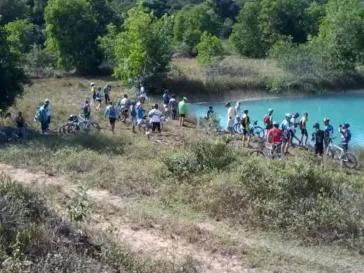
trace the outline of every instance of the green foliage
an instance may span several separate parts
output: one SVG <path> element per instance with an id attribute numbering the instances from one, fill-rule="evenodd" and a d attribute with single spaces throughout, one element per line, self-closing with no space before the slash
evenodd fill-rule
<path id="1" fill-rule="evenodd" d="M 29 14 L 29 8 L 26 4 L 26 0 L 0 0 L 0 25 L 4 25 L 17 19 L 26 19 L 27 15 Z"/>
<path id="2" fill-rule="evenodd" d="M 166 16 L 159 19 L 154 15 L 140 3 L 137 7 L 130 9 L 124 24 L 124 31 L 120 33 L 113 39 L 113 36 L 116 32 L 115 27 L 109 26 L 109 34 L 100 39 L 101 48 L 103 48 L 107 55 L 111 55 L 110 47 L 112 47 L 114 55 L 117 61 L 117 66 L 114 71 L 115 76 L 127 83 L 137 83 L 158 75 L 163 74 L 167 71 L 169 62 L 172 55 L 172 22 L 170 17 Z"/>
<path id="3" fill-rule="evenodd" d="M 17 20 L 7 24 L 5 27 L 7 34 L 7 39 L 13 53 L 19 55 L 19 56 L 30 51 L 31 47 L 35 43 L 36 39 L 35 34 L 35 30 L 33 24 L 26 20 Z"/>
<path id="4" fill-rule="evenodd" d="M 88 73 L 96 70 L 102 59 L 102 55 L 99 50 L 96 41 L 97 37 L 101 34 L 100 26 L 97 21 L 98 15 L 92 8 L 90 1 L 84 0 L 50 0 L 45 11 L 45 17 L 47 24 L 46 30 L 48 37 L 46 44 L 48 49 L 54 52 L 58 59 L 58 66 L 67 69 L 76 68 L 79 73 Z"/>
<path id="5" fill-rule="evenodd" d="M 233 31 L 230 37 L 230 41 L 237 52 L 241 55 L 256 58 L 261 58 L 266 56 L 266 53 L 269 48 L 267 43 L 263 38 L 263 32 L 259 24 L 260 23 L 258 18 L 261 10 L 260 1 L 248 1 L 241 10 L 237 18 L 237 23 L 233 27 Z"/>
<path id="6" fill-rule="evenodd" d="M 174 38 L 176 42 L 183 42 L 190 46 L 192 50 L 200 41 L 201 36 L 205 31 L 211 34 L 218 35 L 220 34 L 221 20 L 217 14 L 206 4 L 202 4 L 195 6 L 189 6 L 185 7 L 177 13 L 174 26 Z"/>
<path id="7" fill-rule="evenodd" d="M 31 49 L 30 52 L 25 55 L 24 68 L 25 72 L 32 78 L 46 78 L 54 75 L 54 70 L 56 66 L 57 62 L 56 57 L 49 52 L 38 45 L 34 45 Z"/>
<path id="8" fill-rule="evenodd" d="M 238 4 L 235 1 L 231 0 L 208 0 L 207 2 L 213 7 L 215 11 L 220 17 L 224 19 L 228 18 L 234 21 L 239 12 L 240 8 Z"/>
<path id="9" fill-rule="evenodd" d="M 204 32 L 201 37 L 201 39 L 200 43 L 196 45 L 197 52 L 198 52 L 197 59 L 198 63 L 206 65 L 211 63 L 213 57 L 220 56 L 220 58 L 223 54 L 223 49 L 222 44 L 220 39 L 206 32 Z"/>
<path id="10" fill-rule="evenodd" d="M 74 196 L 72 197 L 68 197 L 68 199 L 66 203 L 66 208 L 68 213 L 69 219 L 73 222 L 82 222 L 86 220 L 89 216 L 90 212 L 89 207 L 89 202 L 88 198 L 87 191 L 86 189 L 80 188 L 79 191 L 74 191 Z"/>
<path id="11" fill-rule="evenodd" d="M 27 82 L 27 78 L 23 70 L 19 68 L 20 64 L 20 59 L 18 55 L 13 53 L 9 44 L 6 32 L 3 28 L 0 27 L 0 98 L 1 96 L 0 105 L 0 109 L 6 109 L 14 103 L 17 97 L 23 94 L 23 84 Z"/>
<path id="12" fill-rule="evenodd" d="M 318 37 L 313 40 L 311 44 L 325 49 L 322 55 L 321 61 L 327 69 L 341 72 L 346 71 L 353 71 L 357 62 L 363 62 L 364 24 L 364 8 L 363 4 L 356 0 L 330 0 L 326 6 L 326 14 L 319 29 Z"/>
<path id="13" fill-rule="evenodd" d="M 191 152 L 179 153 L 181 152 L 175 152 L 165 158 L 164 156 L 162 160 L 165 165 L 168 173 L 169 173 L 176 177 L 183 179 L 183 178 L 187 178 L 194 174 L 198 172 L 199 168 L 197 160 L 195 155 Z"/>
<path id="14" fill-rule="evenodd" d="M 292 41 L 295 43 L 302 43 L 306 42 L 308 33 L 307 30 L 311 27 L 306 25 L 309 21 L 307 17 L 306 9 L 310 6 L 311 0 L 262 0 L 261 5 L 261 11 L 259 15 L 260 26 L 263 32 L 263 36 L 266 42 L 271 45 L 281 39 L 281 36 L 285 36 L 292 37 Z"/>

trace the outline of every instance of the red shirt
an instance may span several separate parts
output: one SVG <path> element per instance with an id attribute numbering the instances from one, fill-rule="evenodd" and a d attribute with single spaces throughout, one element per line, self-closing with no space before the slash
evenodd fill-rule
<path id="1" fill-rule="evenodd" d="M 272 144 L 277 144 L 281 143 L 282 139 L 283 133 L 280 129 L 274 127 L 270 131 L 269 129 L 268 136 L 268 141 Z"/>

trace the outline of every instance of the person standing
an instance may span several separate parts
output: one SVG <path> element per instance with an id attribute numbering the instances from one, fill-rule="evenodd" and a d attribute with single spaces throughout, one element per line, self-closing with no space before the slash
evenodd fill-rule
<path id="1" fill-rule="evenodd" d="M 165 111 L 166 109 L 168 110 L 169 103 L 170 99 L 168 94 L 168 90 L 165 90 L 163 95 L 162 97 Z"/>
<path id="2" fill-rule="evenodd" d="M 139 93 L 140 101 L 143 105 L 144 104 L 146 99 L 147 99 L 147 96 L 146 91 L 144 86 L 142 85 L 140 89 L 140 95 Z"/>
<path id="3" fill-rule="evenodd" d="M 23 138 L 25 134 L 25 120 L 22 114 L 22 112 L 18 112 L 17 116 L 15 120 L 17 128 L 19 138 Z"/>
<path id="4" fill-rule="evenodd" d="M 307 129 L 308 113 L 304 113 L 304 114 L 299 123 L 299 126 L 301 130 L 301 143 L 304 143 L 305 146 L 307 146 L 308 134 Z M 304 140 L 305 138 L 305 142 Z"/>
<path id="5" fill-rule="evenodd" d="M 109 117 L 109 120 L 111 127 L 112 132 L 115 133 L 115 123 L 118 116 L 118 112 L 116 108 L 113 104 L 114 103 L 110 102 L 108 108 L 107 106 L 104 113 L 105 117 Z"/>
<path id="6" fill-rule="evenodd" d="M 187 99 L 185 96 L 182 101 L 178 103 L 179 116 L 180 126 L 184 126 L 185 116 L 186 118 L 187 112 Z"/>
<path id="7" fill-rule="evenodd" d="M 100 110 L 102 102 L 102 91 L 101 87 L 99 87 L 96 94 L 96 100 L 98 104 L 96 107 L 97 110 Z"/>
<path id="8" fill-rule="evenodd" d="M 47 99 L 45 100 L 45 104 L 49 105 L 47 107 L 47 114 L 48 126 L 48 130 L 49 132 L 50 122 L 51 124 L 51 119 L 52 105 L 51 106 L 50 101 L 51 100 Z"/>
<path id="9" fill-rule="evenodd" d="M 94 83 L 92 81 L 90 84 L 91 88 L 92 98 L 94 103 L 96 103 L 96 88 Z"/>
<path id="10" fill-rule="evenodd" d="M 214 114 L 213 106 L 209 106 L 209 108 L 206 115 L 205 119 L 209 120 Z"/>
<path id="11" fill-rule="evenodd" d="M 156 128 L 160 134 L 161 132 L 161 121 L 162 113 L 158 108 L 158 104 L 155 104 L 153 109 L 148 113 L 148 115 L 151 119 L 152 127 L 152 132 L 155 132 Z"/>
<path id="12" fill-rule="evenodd" d="M 110 101 L 110 98 L 111 86 L 112 85 L 108 84 L 104 87 L 104 91 L 105 103 L 106 107 Z"/>
<path id="13" fill-rule="evenodd" d="M 325 117 L 323 121 L 325 126 L 324 130 L 325 134 L 325 138 L 324 142 L 326 148 L 331 141 L 334 133 L 334 128 L 330 123 L 330 119 Z"/>
<path id="14" fill-rule="evenodd" d="M 90 100 L 86 99 L 84 105 L 82 107 L 83 112 L 85 119 L 89 119 L 91 116 L 91 107 L 89 103 L 89 101 Z"/>
<path id="15" fill-rule="evenodd" d="M 272 113 L 273 115 L 273 110 L 274 109 L 270 108 L 264 118 L 264 123 L 267 131 L 268 131 L 273 128 L 273 118 Z"/>
<path id="16" fill-rule="evenodd" d="M 294 128 L 293 124 L 291 122 L 292 116 L 290 113 L 286 113 L 285 115 L 285 119 L 282 121 L 281 125 L 281 129 L 283 132 L 283 152 L 286 154 L 288 154 L 289 145 L 291 142 L 292 135 L 292 131 Z"/>
<path id="17" fill-rule="evenodd" d="M 132 124 L 132 129 L 133 133 L 136 133 L 135 127 L 136 127 L 138 123 L 136 107 L 136 103 L 133 99 L 130 104 L 130 116 Z"/>
<path id="18" fill-rule="evenodd" d="M 7 113 L 4 118 L 3 121 L 4 130 L 6 135 L 6 141 L 8 141 L 11 137 L 12 139 L 12 133 L 14 124 L 11 115 L 11 113 Z"/>
<path id="19" fill-rule="evenodd" d="M 339 126 L 339 132 L 342 136 L 342 145 L 344 152 L 347 152 L 349 147 L 349 142 L 350 142 L 352 137 L 349 128 L 350 127 L 349 123 L 344 123 L 342 127 L 341 123 Z"/>
<path id="20" fill-rule="evenodd" d="M 177 112 L 177 104 L 178 106 L 176 99 L 175 100 L 175 95 L 172 95 L 171 99 L 169 101 L 169 108 L 171 112 L 172 116 L 172 120 L 176 120 Z"/>
<path id="21" fill-rule="evenodd" d="M 227 112 L 228 120 L 227 125 L 227 129 L 230 133 L 232 136 L 234 123 L 235 122 L 236 114 L 235 108 L 232 107 L 229 101 L 226 105 L 227 109 L 228 108 Z"/>
<path id="22" fill-rule="evenodd" d="M 315 155 L 322 157 L 324 149 L 324 138 L 325 132 L 322 130 L 320 130 L 320 127 L 318 123 L 317 123 L 313 125 L 314 130 L 315 130 L 312 136 L 311 140 L 314 142 L 315 142 Z"/>
<path id="23" fill-rule="evenodd" d="M 241 124 L 243 128 L 243 147 L 245 147 L 245 142 L 247 142 L 247 143 L 246 147 L 250 147 L 250 137 L 249 133 L 250 129 L 250 118 L 248 114 L 248 110 L 246 108 L 243 112 L 243 115 L 241 120 Z"/>
<path id="24" fill-rule="evenodd" d="M 235 108 L 236 118 L 237 122 L 241 121 L 240 120 L 241 114 L 241 103 L 239 100 L 236 104 Z"/>
<path id="25" fill-rule="evenodd" d="M 48 119 L 48 112 L 47 107 L 48 109 L 48 105 L 46 102 L 43 106 L 42 105 L 38 111 L 38 120 L 41 124 L 41 129 L 43 134 L 47 134 L 48 132 L 48 124 L 49 126 Z"/>

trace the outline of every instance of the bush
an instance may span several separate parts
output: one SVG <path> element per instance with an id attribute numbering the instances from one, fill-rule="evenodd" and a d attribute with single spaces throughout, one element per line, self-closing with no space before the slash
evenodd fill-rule
<path id="1" fill-rule="evenodd" d="M 223 49 L 222 44 L 220 39 L 215 36 L 211 35 L 206 32 L 204 32 L 201 37 L 201 39 L 200 43 L 196 45 L 197 53 L 198 51 L 197 59 L 198 63 L 206 65 L 211 63 L 213 57 L 219 57 L 221 58 L 223 54 Z"/>
<path id="2" fill-rule="evenodd" d="M 55 56 L 50 54 L 49 52 L 43 49 L 38 45 L 34 45 L 28 54 L 25 55 L 25 61 L 24 70 L 30 77 L 35 78 L 44 78 L 53 77 L 57 75 L 55 69 L 57 60 Z"/>
<path id="3" fill-rule="evenodd" d="M 193 174 L 194 174 L 199 170 L 198 163 L 196 157 L 192 152 L 188 152 L 182 153 L 173 152 L 170 156 L 165 157 L 164 156 L 162 160 L 166 167 L 168 172 L 175 176 L 179 178 L 185 178 L 189 177 Z"/>

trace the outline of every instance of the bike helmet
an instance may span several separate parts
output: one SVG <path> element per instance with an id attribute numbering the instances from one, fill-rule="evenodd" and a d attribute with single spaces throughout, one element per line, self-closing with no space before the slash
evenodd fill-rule
<path id="1" fill-rule="evenodd" d="M 299 113 L 297 111 L 294 115 L 295 118 L 299 117 Z"/>
<path id="2" fill-rule="evenodd" d="M 90 84 L 90 86 L 94 86 L 95 85 L 92 81 Z"/>
<path id="3" fill-rule="evenodd" d="M 324 118 L 323 122 L 324 120 L 324 124 L 325 123 L 329 122 L 331 120 L 328 118 Z"/>
<path id="4" fill-rule="evenodd" d="M 228 103 L 226 103 L 225 107 L 226 105 L 226 107 L 230 107 L 231 105 L 229 101 Z"/>
<path id="5" fill-rule="evenodd" d="M 319 129 L 320 128 L 319 123 L 315 123 L 313 126 L 313 128 L 315 128 Z"/>
<path id="6" fill-rule="evenodd" d="M 271 107 L 268 111 L 269 113 L 273 113 L 273 109 Z"/>
<path id="7" fill-rule="evenodd" d="M 287 119 L 291 119 L 292 117 L 293 116 L 289 113 L 286 113 L 285 116 Z"/>
<path id="8" fill-rule="evenodd" d="M 274 127 L 278 128 L 279 127 L 279 123 L 275 121 L 274 120 L 273 125 Z"/>
<path id="9" fill-rule="evenodd" d="M 246 109 L 242 112 L 245 114 L 249 113 L 248 112 L 248 110 Z"/>
<path id="10" fill-rule="evenodd" d="M 343 124 L 344 129 L 345 128 L 349 128 L 350 126 L 350 124 L 346 122 Z"/>

